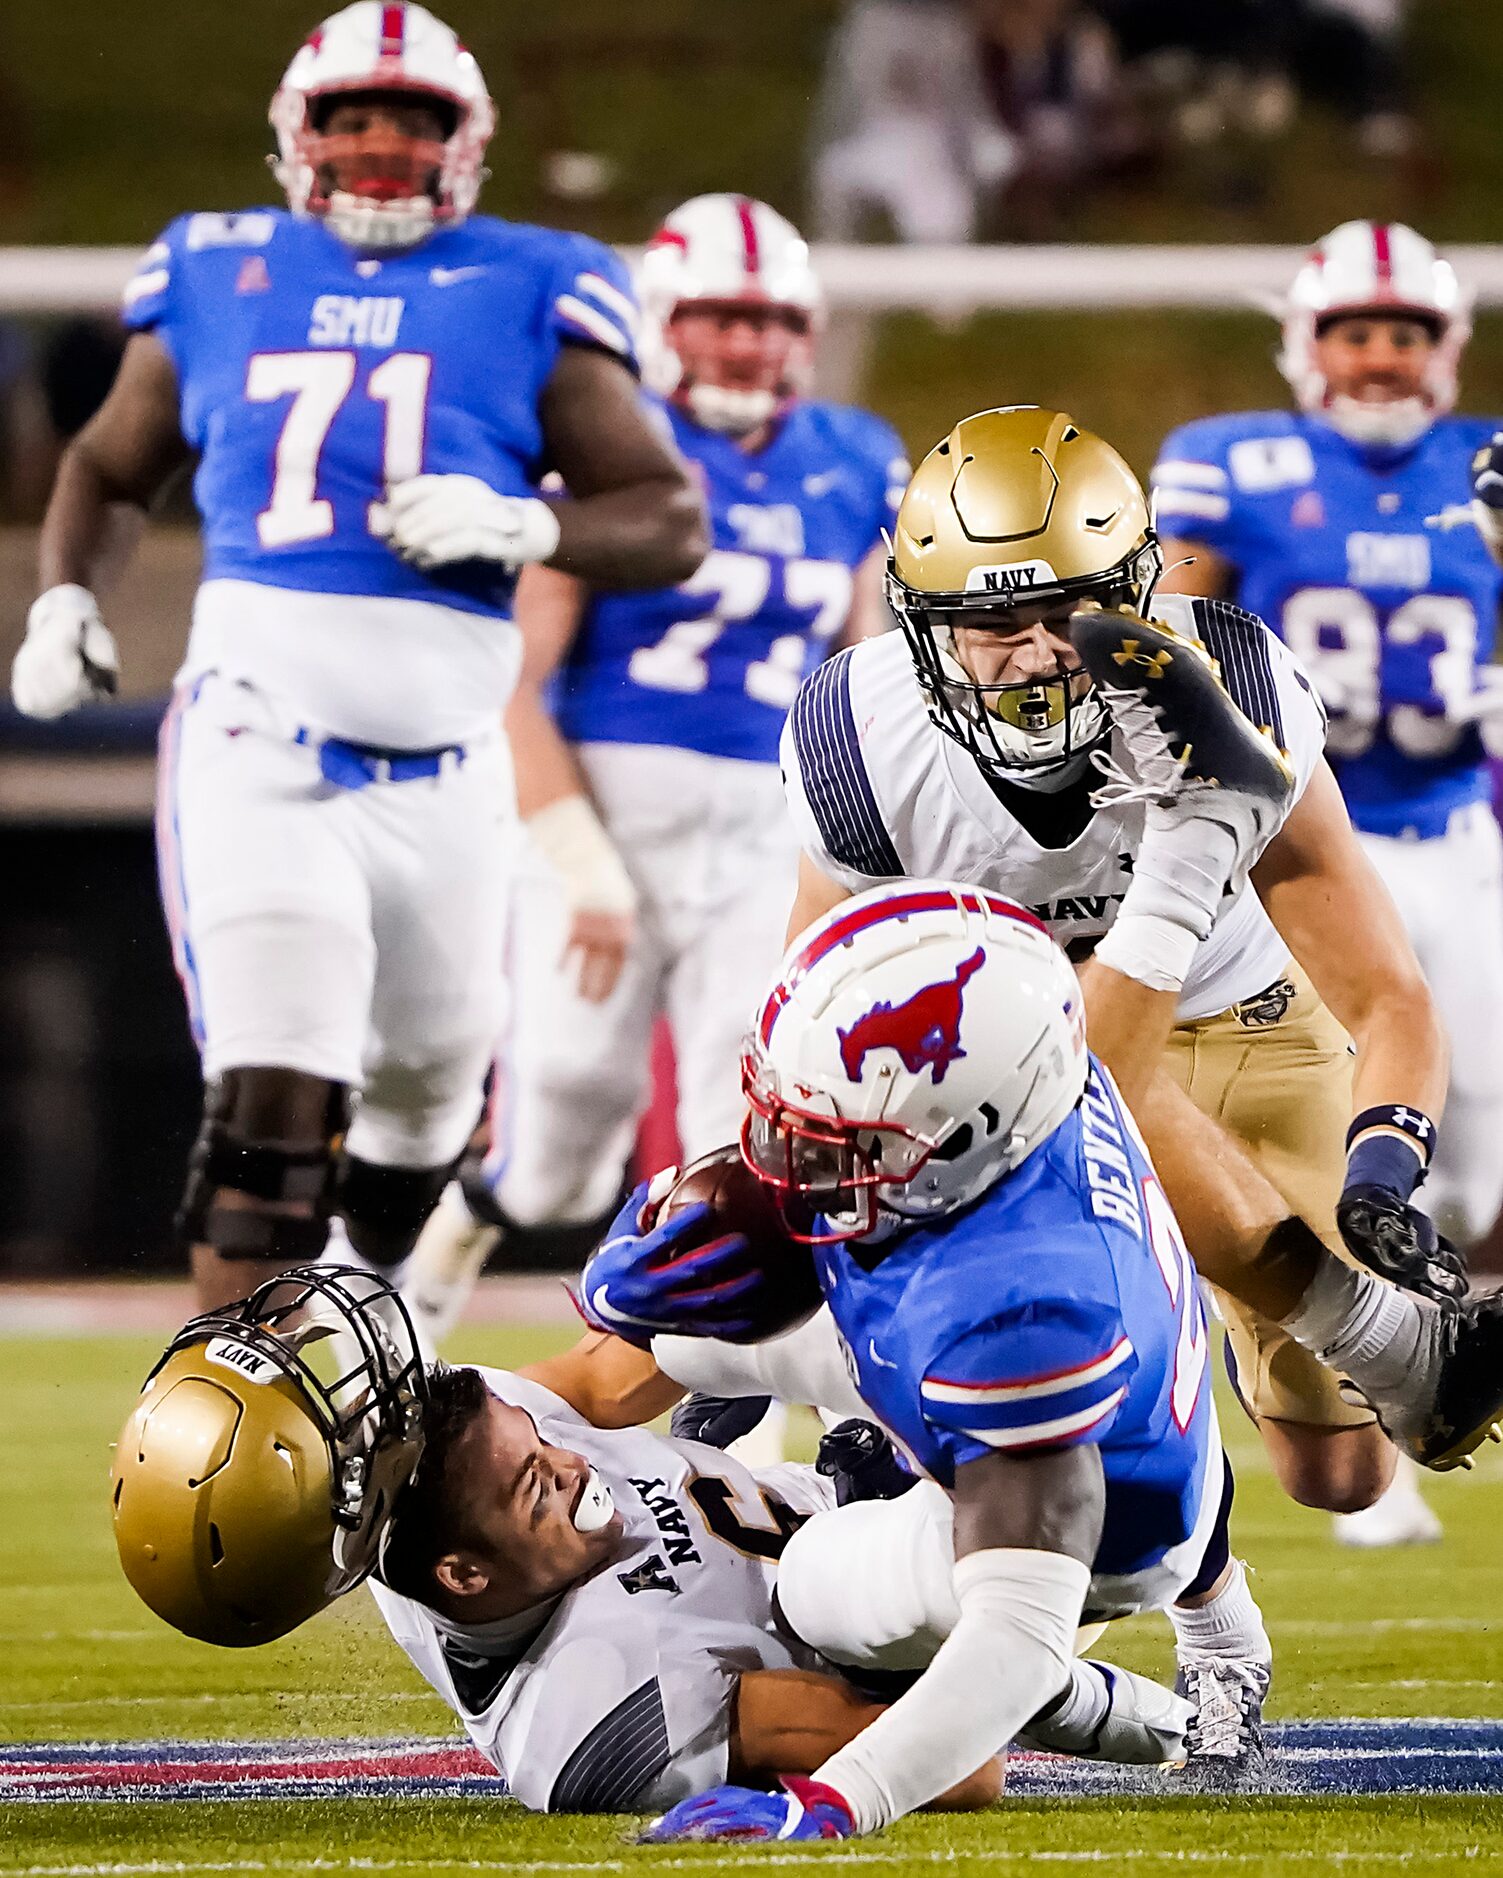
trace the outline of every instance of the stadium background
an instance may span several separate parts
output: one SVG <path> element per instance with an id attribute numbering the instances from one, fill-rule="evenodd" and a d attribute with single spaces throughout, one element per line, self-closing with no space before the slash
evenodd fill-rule
<path id="1" fill-rule="evenodd" d="M 196 560 L 189 509 L 179 489 L 110 607 L 126 665 L 121 703 L 49 731 L 0 711 L 0 1276 L 162 1269 L 172 1262 L 165 1228 L 196 1117 L 196 1078 L 156 907 L 148 828 L 151 734 L 184 632 Z M 483 207 L 505 215 L 564 223 L 626 243 L 640 240 L 668 206 L 697 191 L 734 185 L 802 217 L 808 205 L 808 155 L 821 63 L 841 9 L 835 0 L 638 0 L 628 13 L 612 0 L 579 0 L 553 11 L 502 1 L 455 12 L 497 96 L 499 125 Z M 141 246 L 184 207 L 244 207 L 275 195 L 262 169 L 265 105 L 289 49 L 312 22 L 303 0 L 209 7 L 147 2 L 125 15 L 99 0 L 16 9 L 0 44 L 0 244 Z M 1063 242 L 1299 242 L 1356 213 L 1411 218 L 1441 242 L 1488 242 L 1498 237 L 1498 99 L 1503 96 L 1503 16 L 1460 0 L 1416 0 L 1408 15 L 1404 59 L 1422 146 L 1412 161 L 1380 163 L 1356 157 L 1349 125 L 1317 106 L 1303 109 L 1287 134 L 1250 150 L 1167 150 L 1147 173 L 1117 178 L 1066 203 L 1048 233 Z M 839 386 L 894 421 L 917 454 L 963 410 L 1014 400 L 1059 404 L 1118 442 L 1141 470 L 1170 426 L 1205 412 L 1281 400 L 1271 321 L 1262 312 L 1044 311 L 935 318 L 917 312 L 839 317 L 829 351 Z M 46 483 L 0 475 L 0 661 L 8 666 L 32 591 L 32 526 Z M 1464 409 L 1503 410 L 1503 315 L 1481 314 L 1462 385 Z M 12 357 L 39 357 L 58 328 L 43 313 L 3 321 Z M 559 192 L 561 152 L 601 157 L 606 186 L 587 197 Z M 1255 199 L 1216 184 L 1216 168 L 1255 162 L 1267 183 Z"/>

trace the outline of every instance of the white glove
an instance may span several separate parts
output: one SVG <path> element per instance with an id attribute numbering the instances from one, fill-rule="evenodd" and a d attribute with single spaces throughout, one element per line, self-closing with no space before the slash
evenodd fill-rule
<path id="1" fill-rule="evenodd" d="M 498 563 L 510 569 L 548 559 L 558 547 L 560 527 L 554 507 L 540 498 L 503 496 L 477 477 L 460 474 L 425 474 L 401 482 L 390 490 L 384 507 L 373 511 L 372 528 L 401 558 L 424 570 L 470 559 Z"/>
<path id="2" fill-rule="evenodd" d="M 33 604 L 28 615 L 26 635 L 12 665 L 12 697 L 17 710 L 32 718 L 57 719 L 91 699 L 115 693 L 118 679 L 118 656 L 114 638 L 103 623 L 93 593 L 77 584 L 62 584 L 45 591 Z"/>

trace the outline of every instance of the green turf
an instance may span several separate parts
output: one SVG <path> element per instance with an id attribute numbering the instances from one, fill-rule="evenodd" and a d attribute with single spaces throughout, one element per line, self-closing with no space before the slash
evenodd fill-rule
<path id="1" fill-rule="evenodd" d="M 0 1340 L 0 1418 L 10 1449 L 0 1480 L 0 1742 L 445 1733 L 454 1725 L 385 1636 L 368 1601 L 359 1594 L 281 1644 L 252 1652 L 217 1652 L 167 1632 L 137 1604 L 115 1567 L 106 1489 L 110 1442 L 155 1351 L 150 1341 L 127 1338 Z M 1495 1620 L 1503 1465 L 1436 1481 L 1427 1489 L 1448 1530 L 1442 1546 L 1373 1557 L 1338 1551 L 1321 1516 L 1296 1510 L 1279 1495 L 1241 1418 L 1224 1406 L 1223 1420 L 1240 1478 L 1236 1531 L 1273 1630 L 1278 1659 L 1274 1716 L 1503 1716 L 1503 1625 Z M 410 1802 L 0 1807 L 0 1869 L 56 1878 L 185 1870 L 426 1870 L 658 1861 L 623 1848 L 621 1822 L 535 1821 L 505 1803 Z M 1022 1802 L 982 1821 L 913 1820 L 872 1845 L 819 1855 L 915 1869 L 932 1862 L 1067 1865 L 1124 1856 L 1131 1874 L 1190 1859 L 1241 1872 L 1503 1870 L 1503 1800 L 1398 1799 L 1344 1803 Z M 513 1364 L 557 1346 L 561 1331 L 469 1331 L 456 1355 Z M 1118 1625 L 1109 1649 L 1127 1665 L 1162 1672 L 1170 1658 L 1161 1621 Z M 709 1847 L 681 1854 L 682 1869 L 730 1862 Z"/>

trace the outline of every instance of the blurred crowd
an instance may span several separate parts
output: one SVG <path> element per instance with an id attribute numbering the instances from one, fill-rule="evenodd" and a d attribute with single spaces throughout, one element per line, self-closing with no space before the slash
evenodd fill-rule
<path id="1" fill-rule="evenodd" d="M 950 242 L 1044 238 L 1082 188 L 1126 174 L 1151 174 L 1178 149 L 1198 149 L 1229 138 L 1255 145 L 1285 133 L 1304 99 L 1330 106 L 1348 125 L 1360 151 L 1377 159 L 1408 156 L 1417 140 L 1404 75 L 1405 0 L 851 0 L 828 50 L 811 163 L 812 224 L 820 238 Z M 1255 164 L 1234 172 L 1210 170 L 1234 202 L 1260 186 Z"/>

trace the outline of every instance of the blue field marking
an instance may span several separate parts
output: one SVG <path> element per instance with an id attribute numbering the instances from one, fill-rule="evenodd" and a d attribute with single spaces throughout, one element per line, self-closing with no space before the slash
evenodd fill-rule
<path id="1" fill-rule="evenodd" d="M 36 1744 L 0 1747 L 0 1802 L 311 1799 L 316 1798 L 505 1798 L 505 1784 L 461 1738 L 432 1737 L 285 1741 Z M 1268 1791 L 1272 1795 L 1503 1794 L 1503 1721 L 1421 1719 L 1296 1722 L 1269 1727 L 1272 1765 Z M 1048 1756 L 1018 1755 L 1009 1764 L 1008 1792 L 1015 1798 L 1174 1794 L 1173 1779 L 1156 1769 L 1115 1767 Z"/>

